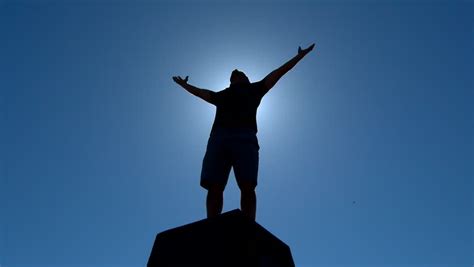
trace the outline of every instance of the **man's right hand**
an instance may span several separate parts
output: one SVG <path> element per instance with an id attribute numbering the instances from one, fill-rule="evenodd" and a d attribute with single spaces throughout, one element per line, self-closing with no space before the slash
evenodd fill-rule
<path id="1" fill-rule="evenodd" d="M 183 87 L 186 85 L 187 85 L 188 79 L 189 76 L 186 76 L 185 79 L 183 79 L 179 76 L 174 76 L 172 77 L 174 81 L 178 84 Z"/>
<path id="2" fill-rule="evenodd" d="M 186 76 L 184 79 L 179 76 L 172 76 L 173 80 L 187 91 L 192 94 L 212 104 L 216 104 L 210 101 L 212 101 L 211 97 L 212 91 L 206 89 L 202 89 L 194 86 L 187 83 L 188 81 L 189 76 Z"/>
<path id="3" fill-rule="evenodd" d="M 313 43 L 313 44 L 308 47 L 309 48 L 303 49 L 299 46 L 298 49 L 298 54 L 300 54 L 304 56 L 310 52 L 311 51 L 312 51 L 315 45 L 315 43 Z"/>

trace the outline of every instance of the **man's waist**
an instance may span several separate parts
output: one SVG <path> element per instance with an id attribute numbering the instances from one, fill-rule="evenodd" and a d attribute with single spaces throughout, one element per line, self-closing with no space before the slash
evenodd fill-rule
<path id="1" fill-rule="evenodd" d="M 228 134 L 226 135 L 233 134 L 243 134 L 256 135 L 257 131 L 257 129 L 253 127 L 232 126 L 224 126 L 214 125 L 211 131 L 211 135 L 218 134 Z"/>

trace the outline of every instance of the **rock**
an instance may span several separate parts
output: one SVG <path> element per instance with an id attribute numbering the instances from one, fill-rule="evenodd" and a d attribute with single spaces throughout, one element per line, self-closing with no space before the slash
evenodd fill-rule
<path id="1" fill-rule="evenodd" d="M 233 266 L 258 267 L 289 267 L 294 265 L 290 249 L 287 245 L 257 223 L 244 216 L 240 210 L 233 210 L 211 219 L 206 219 L 165 231 L 158 234 L 150 255 L 147 266 L 152 267 L 191 266 L 218 266 L 222 267 Z"/>

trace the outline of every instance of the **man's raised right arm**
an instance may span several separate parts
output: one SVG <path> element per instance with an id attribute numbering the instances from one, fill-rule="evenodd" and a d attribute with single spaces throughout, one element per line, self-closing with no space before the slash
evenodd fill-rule
<path id="1" fill-rule="evenodd" d="M 204 100 L 209 103 L 213 104 L 210 96 L 216 92 L 210 91 L 212 90 L 203 89 L 196 87 L 187 83 L 188 81 L 188 76 L 186 76 L 184 80 L 179 76 L 173 76 L 173 80 L 187 91 L 192 94 Z"/>

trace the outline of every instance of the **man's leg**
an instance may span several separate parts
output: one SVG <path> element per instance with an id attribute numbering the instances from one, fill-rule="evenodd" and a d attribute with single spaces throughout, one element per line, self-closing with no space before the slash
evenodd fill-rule
<path id="1" fill-rule="evenodd" d="M 257 137 L 253 134 L 245 134 L 236 140 L 233 147 L 234 173 L 241 192 L 241 209 L 244 215 L 253 220 L 256 218 L 256 196 L 255 189 L 257 185 L 258 168 L 259 158 L 259 147 Z"/>
<path id="2" fill-rule="evenodd" d="M 247 182 L 241 181 L 239 186 L 241 191 L 241 209 L 244 215 L 253 220 L 255 220 L 256 216 L 256 200 L 255 185 Z"/>
<path id="3" fill-rule="evenodd" d="M 201 181 L 200 183 L 202 187 L 208 190 L 206 201 L 207 218 L 218 216 L 222 212 L 223 206 L 223 194 L 231 169 L 231 162 L 228 154 L 224 137 L 218 134 L 213 134 L 209 139 L 208 146 L 203 161 L 201 173 Z"/>
<path id="4" fill-rule="evenodd" d="M 206 201 L 207 215 L 208 218 L 212 218 L 217 216 L 221 214 L 223 207 L 223 196 L 224 186 L 218 185 L 211 185 L 209 187 Z"/>

